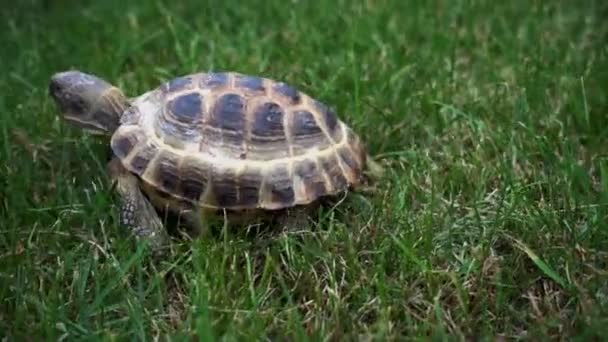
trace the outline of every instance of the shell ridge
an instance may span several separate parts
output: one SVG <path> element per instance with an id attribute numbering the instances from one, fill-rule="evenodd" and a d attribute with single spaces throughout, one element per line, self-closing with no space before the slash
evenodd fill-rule
<path id="1" fill-rule="evenodd" d="M 246 99 L 246 107 L 244 111 L 244 121 L 243 145 L 242 147 L 243 151 L 243 155 L 238 157 L 242 159 L 246 159 L 249 152 L 251 142 L 252 130 L 252 125 L 255 118 L 255 112 L 256 106 L 252 106 L 251 103 L 252 101 L 250 99 Z"/>
<path id="2" fill-rule="evenodd" d="M 236 193 L 236 203 L 239 204 L 242 202 L 242 194 L 243 184 L 242 180 L 243 174 L 246 168 L 246 164 L 244 163 L 242 164 L 241 164 L 239 168 L 236 169 L 235 173 Z"/>
<path id="3" fill-rule="evenodd" d="M 261 168 L 262 174 L 262 178 L 258 192 L 258 207 L 265 207 L 267 204 L 267 197 L 266 192 L 267 194 L 266 188 L 267 184 L 267 180 L 269 176 L 268 173 L 265 168 Z"/>
<path id="4" fill-rule="evenodd" d="M 315 158 L 315 162 L 318 172 L 320 173 L 324 180 L 324 184 L 325 188 L 328 193 L 333 193 L 335 189 L 334 190 L 334 185 L 329 176 L 324 168 L 321 163 L 320 156 L 317 156 L 317 158 Z"/>
<path id="5" fill-rule="evenodd" d="M 288 151 L 289 155 L 288 168 L 289 176 L 291 180 L 294 191 L 295 202 L 298 202 L 298 199 L 302 197 L 301 191 L 300 190 L 296 183 L 296 180 L 294 176 L 294 148 L 293 144 L 294 144 L 293 130 L 290 124 L 292 122 L 294 114 L 292 110 L 288 110 L 284 112 L 283 121 L 284 133 L 288 146 Z"/>
<path id="6" fill-rule="evenodd" d="M 349 177 L 349 172 L 347 172 L 346 167 L 344 164 L 345 163 L 339 153 L 339 149 L 340 149 L 342 145 L 345 145 L 347 140 L 346 135 L 347 131 L 346 126 L 344 123 L 340 122 L 340 127 L 342 131 L 342 141 L 338 144 L 334 146 L 333 153 L 335 156 L 338 162 L 338 164 L 343 174 L 350 183 L 351 181 L 351 177 Z"/>

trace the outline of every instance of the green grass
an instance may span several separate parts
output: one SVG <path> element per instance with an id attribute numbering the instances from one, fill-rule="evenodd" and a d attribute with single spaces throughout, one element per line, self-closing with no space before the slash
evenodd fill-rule
<path id="1" fill-rule="evenodd" d="M 153 337 L 251 339 L 395 339 L 407 336 L 415 339 L 516 338 L 602 338 L 608 330 L 608 7 L 605 1 L 406 1 L 398 0 L 354 1 L 183 1 L 177 6 L 168 1 L 29 1 L 2 7 L 0 26 L 0 337 L 11 339 L 149 339 Z M 126 231 L 117 225 L 116 205 L 105 170 L 107 142 L 64 125 L 45 90 L 51 74 L 69 67 L 95 73 L 123 87 L 129 95 L 137 95 L 174 76 L 202 70 L 231 70 L 284 80 L 338 109 L 339 115 L 358 132 L 387 171 L 375 195 L 350 194 L 340 206 L 324 209 L 311 221 L 311 228 L 297 233 L 265 232 L 258 237 L 234 232 L 199 241 L 175 240 L 172 254 L 156 263 L 130 240 Z"/>

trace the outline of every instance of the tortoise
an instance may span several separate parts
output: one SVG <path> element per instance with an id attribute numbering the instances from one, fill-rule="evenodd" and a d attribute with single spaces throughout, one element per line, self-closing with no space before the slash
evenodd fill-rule
<path id="1" fill-rule="evenodd" d="M 165 245 L 168 236 L 159 214 L 162 209 L 182 215 L 189 226 L 200 233 L 206 231 L 211 217 L 224 210 L 238 213 L 261 211 L 270 213 L 289 208 L 305 208 L 314 204 L 321 198 L 338 194 L 362 185 L 367 171 L 374 170 L 378 173 L 378 164 L 372 161 L 360 137 L 346 124 L 338 118 L 334 109 L 285 83 L 267 78 L 226 71 L 201 72 L 178 76 L 134 98 L 129 98 L 116 86 L 97 76 L 76 70 L 55 73 L 50 79 L 49 92 L 66 121 L 92 133 L 109 136 L 111 155 L 107 170 L 120 200 L 119 223 L 128 228 L 135 237 L 157 247 Z M 302 216 L 292 215 L 284 222 L 291 222 Z"/>

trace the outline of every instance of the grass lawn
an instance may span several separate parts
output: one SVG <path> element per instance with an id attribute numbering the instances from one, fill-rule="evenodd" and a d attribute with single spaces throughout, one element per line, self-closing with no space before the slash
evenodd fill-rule
<path id="1" fill-rule="evenodd" d="M 250 1 L 30 1 L 1 6 L 0 49 L 0 338 L 11 340 L 115 338 L 140 339 L 169 336 L 176 338 L 381 340 L 408 337 L 424 339 L 509 338 L 601 338 L 608 333 L 608 5 L 606 1 L 415 1 L 394 0 Z M 169 257 L 154 262 L 117 223 L 117 204 L 106 173 L 107 141 L 64 125 L 46 90 L 50 74 L 70 67 L 101 75 L 135 96 L 172 77 L 196 71 L 227 70 L 284 80 L 338 109 L 339 116 L 361 134 L 371 153 L 388 169 L 375 194 L 350 193 L 340 206 L 323 208 L 304 231 L 284 233 L 269 228 L 256 236 L 234 230 L 202 240 L 176 239 Z"/>

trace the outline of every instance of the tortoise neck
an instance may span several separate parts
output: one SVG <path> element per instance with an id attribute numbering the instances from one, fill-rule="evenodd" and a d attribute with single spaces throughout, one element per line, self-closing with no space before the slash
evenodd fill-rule
<path id="1" fill-rule="evenodd" d="M 122 91 L 113 86 L 104 91 L 103 93 L 96 102 L 90 113 L 92 121 L 94 121 L 104 128 L 106 134 L 112 135 L 119 126 L 121 117 L 125 111 L 130 105 L 129 99 L 124 95 Z"/>

